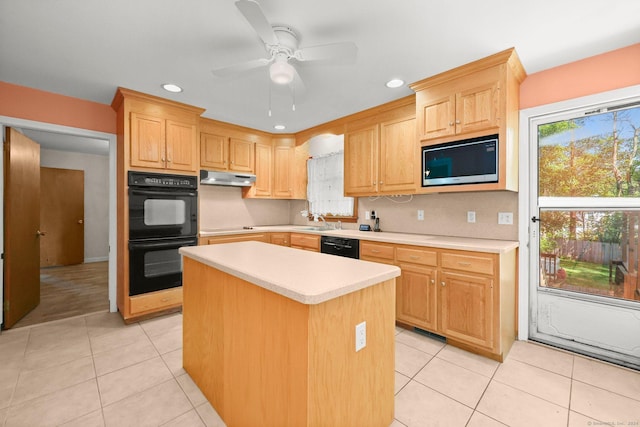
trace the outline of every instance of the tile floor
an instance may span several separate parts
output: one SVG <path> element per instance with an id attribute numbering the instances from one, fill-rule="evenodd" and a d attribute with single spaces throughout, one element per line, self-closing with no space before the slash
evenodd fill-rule
<path id="1" fill-rule="evenodd" d="M 182 314 L 176 314 L 125 326 L 118 314 L 100 313 L 26 328 L 13 329 L 0 334 L 0 423 L 4 426 L 198 426 L 224 426 L 222 422 L 182 367 Z M 640 373 L 530 343 L 516 342 L 505 363 L 501 364 L 403 329 L 396 329 L 396 394 L 394 427 L 412 426 L 595 426 L 599 425 L 638 426 L 640 422 Z"/>

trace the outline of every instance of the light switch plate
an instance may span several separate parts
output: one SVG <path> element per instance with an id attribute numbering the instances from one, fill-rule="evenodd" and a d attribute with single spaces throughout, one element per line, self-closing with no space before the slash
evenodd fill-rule
<path id="1" fill-rule="evenodd" d="M 476 221 L 476 212 L 474 211 L 468 211 L 467 214 L 467 222 L 470 223 L 475 223 Z"/>
<path id="2" fill-rule="evenodd" d="M 421 220 L 420 221 L 424 220 L 424 210 L 417 210 L 417 220 Z"/>
<path id="3" fill-rule="evenodd" d="M 503 225 L 512 225 L 513 223 L 513 213 L 511 212 L 499 212 L 498 215 L 498 224 Z"/>

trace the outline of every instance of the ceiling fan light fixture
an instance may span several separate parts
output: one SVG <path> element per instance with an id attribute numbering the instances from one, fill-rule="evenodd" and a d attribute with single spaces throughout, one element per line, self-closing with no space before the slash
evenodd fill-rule
<path id="1" fill-rule="evenodd" d="M 386 87 L 391 88 L 396 88 L 400 87 L 404 85 L 404 81 L 400 79 L 391 79 L 386 83 Z"/>
<path id="2" fill-rule="evenodd" d="M 270 66 L 270 77 L 273 82 L 277 84 L 282 85 L 288 84 L 292 82 L 294 77 L 294 70 L 292 65 L 287 62 L 287 58 L 283 55 L 278 55 L 275 60 Z"/>
<path id="3" fill-rule="evenodd" d="M 174 84 L 168 83 L 162 85 L 162 88 L 167 91 L 171 92 L 176 93 L 182 92 L 183 90 L 182 88 Z"/>

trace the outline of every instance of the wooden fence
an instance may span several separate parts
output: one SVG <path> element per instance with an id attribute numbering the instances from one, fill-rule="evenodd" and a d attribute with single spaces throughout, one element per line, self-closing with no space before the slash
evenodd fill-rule
<path id="1" fill-rule="evenodd" d="M 616 243 L 595 242 L 558 239 L 555 252 L 559 257 L 567 257 L 581 261 L 589 262 L 604 265 L 609 265 L 610 261 L 617 261 L 622 260 L 622 252 L 621 245 Z"/>

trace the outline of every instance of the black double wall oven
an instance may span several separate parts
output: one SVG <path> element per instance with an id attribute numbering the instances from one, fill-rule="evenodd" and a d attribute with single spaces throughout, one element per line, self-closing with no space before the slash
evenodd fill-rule
<path id="1" fill-rule="evenodd" d="M 188 176 L 129 171 L 128 175 L 129 215 L 129 292 L 130 296 L 182 286 L 182 258 L 178 251 L 180 247 L 197 245 L 197 195 L 198 177 Z"/>

